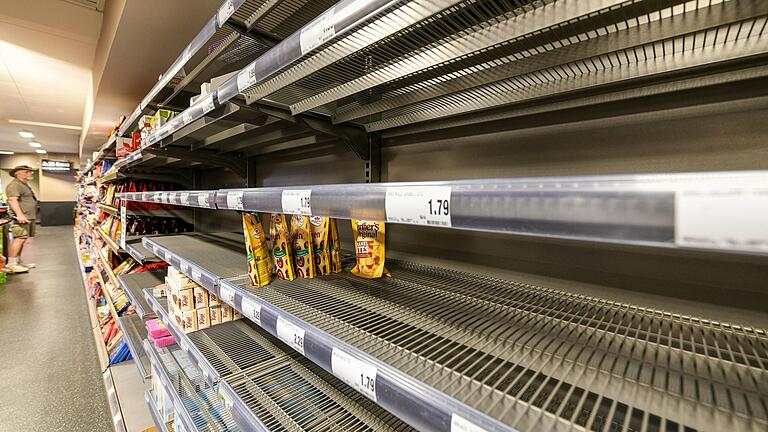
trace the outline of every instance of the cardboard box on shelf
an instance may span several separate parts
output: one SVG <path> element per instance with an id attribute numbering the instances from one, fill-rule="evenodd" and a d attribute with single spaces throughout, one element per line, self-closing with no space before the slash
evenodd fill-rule
<path id="1" fill-rule="evenodd" d="M 197 317 L 196 310 L 193 309 L 191 310 L 182 311 L 181 313 L 183 325 L 183 332 L 188 333 L 197 330 Z"/>
<path id="2" fill-rule="evenodd" d="M 195 289 L 191 288 L 180 289 L 178 297 L 179 299 L 178 305 L 181 311 L 187 311 L 195 309 L 194 294 L 194 290 Z"/>
<path id="3" fill-rule="evenodd" d="M 221 322 L 225 322 L 232 321 L 233 317 L 233 310 L 230 306 L 225 304 L 220 306 L 221 310 Z"/>
<path id="4" fill-rule="evenodd" d="M 221 320 L 221 307 L 219 306 L 211 306 L 209 308 L 210 326 L 214 326 L 215 325 L 220 324 L 224 321 Z"/>
<path id="5" fill-rule="evenodd" d="M 209 307 L 209 295 L 207 289 L 199 286 L 194 288 L 194 296 L 195 308 Z"/>
<path id="6" fill-rule="evenodd" d="M 210 327 L 210 312 L 208 307 L 204 307 L 196 309 L 197 325 L 198 330 L 201 330 Z"/>
<path id="7" fill-rule="evenodd" d="M 216 306 L 220 306 L 221 304 L 216 294 L 209 292 L 209 307 Z"/>

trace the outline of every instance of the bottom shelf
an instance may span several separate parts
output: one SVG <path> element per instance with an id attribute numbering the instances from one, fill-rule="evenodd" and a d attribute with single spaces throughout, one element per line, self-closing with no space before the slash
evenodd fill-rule
<path id="1" fill-rule="evenodd" d="M 161 432 L 169 432 L 172 426 L 172 422 L 168 422 L 164 421 L 163 415 L 161 414 L 151 390 L 147 390 L 145 393 L 145 400 L 149 407 L 151 415 L 157 429 Z"/>

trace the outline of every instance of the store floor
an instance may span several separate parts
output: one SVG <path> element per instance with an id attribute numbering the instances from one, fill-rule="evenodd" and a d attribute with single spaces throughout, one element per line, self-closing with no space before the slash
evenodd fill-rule
<path id="1" fill-rule="evenodd" d="M 26 274 L 8 275 L 8 283 L 0 286 L 0 431 L 112 431 L 113 427 L 97 356 L 74 245 L 72 226 L 58 227 L 41 227 L 33 240 L 25 247 L 24 261 L 37 263 L 37 267 Z"/>

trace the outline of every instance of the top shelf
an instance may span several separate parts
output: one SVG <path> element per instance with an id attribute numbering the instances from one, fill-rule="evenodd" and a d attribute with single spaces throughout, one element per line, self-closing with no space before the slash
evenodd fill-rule
<path id="1" fill-rule="evenodd" d="M 688 248 L 763 255 L 768 254 L 768 227 L 762 219 L 768 208 L 768 171 L 745 171 L 673 174 L 525 178 L 432 182 L 321 185 L 194 191 L 123 193 L 118 197 L 128 200 L 257 212 L 297 214 L 398 223 L 535 236 L 651 246 Z M 201 205 L 197 197 L 203 197 L 208 205 Z"/>

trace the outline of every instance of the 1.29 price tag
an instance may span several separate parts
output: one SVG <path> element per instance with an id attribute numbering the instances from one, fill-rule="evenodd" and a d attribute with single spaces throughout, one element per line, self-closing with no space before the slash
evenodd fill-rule
<path id="1" fill-rule="evenodd" d="M 332 370 L 334 375 L 338 377 L 344 382 L 373 401 L 377 401 L 376 394 L 376 385 L 377 367 L 363 361 L 356 359 L 340 349 L 333 347 L 332 352 Z"/>
<path id="2" fill-rule="evenodd" d="M 446 227 L 451 227 L 451 186 L 423 186 L 421 187 L 388 187 L 386 191 L 385 209 L 388 222 Z"/>
<path id="3" fill-rule="evenodd" d="M 304 340 L 305 330 L 279 316 L 278 316 L 276 328 L 278 338 L 299 352 L 304 356 Z"/>
<path id="4" fill-rule="evenodd" d="M 241 303 L 241 307 L 243 315 L 247 318 L 261 326 L 261 320 L 260 316 L 261 310 L 261 305 L 256 303 L 249 299 L 244 297 Z"/>
<path id="5" fill-rule="evenodd" d="M 304 189 L 302 190 L 283 190 L 281 199 L 282 209 L 284 214 L 307 215 L 307 216 L 311 215 L 311 189 Z"/>

